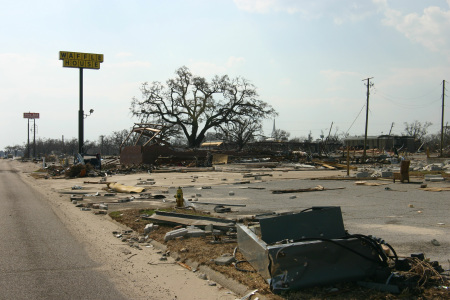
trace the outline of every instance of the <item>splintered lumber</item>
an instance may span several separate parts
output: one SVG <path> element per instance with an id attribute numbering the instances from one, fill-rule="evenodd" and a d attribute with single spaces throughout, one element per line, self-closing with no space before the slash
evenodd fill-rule
<path id="1" fill-rule="evenodd" d="M 329 164 L 327 164 L 323 162 L 315 160 L 313 160 L 314 163 L 322 166 L 328 169 L 332 170 L 336 170 L 337 169 Z"/>
<path id="2" fill-rule="evenodd" d="M 421 188 L 421 190 L 428 191 L 437 192 L 446 191 L 450 191 L 450 187 L 430 187 L 426 188 Z"/>
<path id="3" fill-rule="evenodd" d="M 109 189 L 111 189 L 116 192 L 123 193 L 141 193 L 145 191 L 145 188 L 132 186 L 128 186 L 117 183 L 108 183 L 107 185 Z"/>
<path id="4" fill-rule="evenodd" d="M 318 186 L 310 188 L 300 189 L 292 189 L 276 190 L 272 190 L 272 193 L 275 194 L 289 193 L 308 192 L 321 191 L 328 190 L 332 190 L 345 189 L 345 187 L 329 188 L 324 188 L 323 186 L 319 185 Z"/>
<path id="5" fill-rule="evenodd" d="M 358 185 L 372 186 L 376 186 L 387 185 L 391 183 L 380 183 L 374 182 L 360 181 L 356 181 L 355 184 Z"/>

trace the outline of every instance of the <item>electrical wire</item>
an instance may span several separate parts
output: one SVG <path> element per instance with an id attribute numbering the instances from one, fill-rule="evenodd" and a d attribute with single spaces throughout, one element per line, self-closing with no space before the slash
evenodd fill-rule
<path id="1" fill-rule="evenodd" d="M 360 115 L 366 105 L 364 104 L 357 116 L 350 126 L 348 130 L 347 130 L 345 134 L 347 135 L 350 130 Z"/>
<path id="2" fill-rule="evenodd" d="M 242 272 L 254 273 L 256 272 L 255 270 L 251 270 L 243 269 L 237 266 L 240 264 L 243 263 L 248 263 L 248 261 L 246 260 L 239 260 L 239 262 L 236 258 L 236 254 L 238 249 L 238 247 L 235 247 L 233 252 L 233 256 L 235 259 L 236 260 L 234 264 L 235 269 Z"/>
<path id="3" fill-rule="evenodd" d="M 428 107 L 433 104 L 439 101 L 441 101 L 441 98 L 439 98 L 433 101 L 425 103 L 419 104 L 409 104 L 396 102 L 396 100 L 394 100 L 388 97 L 381 94 L 377 95 L 391 103 L 402 108 L 411 109 L 418 109 Z"/>
<path id="4" fill-rule="evenodd" d="M 292 243 L 308 241 L 320 241 L 332 243 L 345 249 L 365 259 L 379 264 L 383 266 L 388 266 L 388 257 L 385 253 L 380 244 L 384 244 L 389 247 L 392 251 L 394 256 L 395 262 L 398 262 L 398 258 L 396 253 L 392 246 L 386 243 L 382 240 L 377 240 L 372 237 L 359 234 L 354 234 L 341 238 L 343 239 L 356 238 L 368 244 L 377 254 L 379 259 L 377 260 L 367 256 L 364 254 L 357 251 L 334 240 L 323 238 L 305 238 L 293 241 Z M 281 251 L 293 245 L 293 244 L 280 248 L 275 256 L 277 259 Z"/>
<path id="5" fill-rule="evenodd" d="M 394 98 L 401 98 L 404 100 L 412 100 L 416 99 L 423 98 L 435 92 L 437 87 L 432 87 L 434 88 L 430 90 L 424 94 L 417 96 L 411 97 L 407 97 L 397 96 Z M 389 98 L 393 98 L 395 97 L 386 93 L 381 92 L 381 94 L 382 94 Z M 375 94 L 379 93 L 378 89 L 375 88 L 374 91 Z M 441 83 L 438 85 L 442 85 L 442 81 Z"/>

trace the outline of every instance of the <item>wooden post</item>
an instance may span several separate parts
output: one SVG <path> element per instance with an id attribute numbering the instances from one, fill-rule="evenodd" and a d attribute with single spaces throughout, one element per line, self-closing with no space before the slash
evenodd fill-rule
<path id="1" fill-rule="evenodd" d="M 347 176 L 350 176 L 350 156 L 349 152 L 350 150 L 349 146 L 347 146 Z"/>

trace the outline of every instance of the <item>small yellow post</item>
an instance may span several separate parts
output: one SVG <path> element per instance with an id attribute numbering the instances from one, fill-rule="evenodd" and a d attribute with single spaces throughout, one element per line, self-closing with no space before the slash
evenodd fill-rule
<path id="1" fill-rule="evenodd" d="M 176 195 L 174 196 L 176 199 L 176 207 L 183 207 L 184 205 L 183 196 L 183 192 L 180 186 L 177 190 Z"/>

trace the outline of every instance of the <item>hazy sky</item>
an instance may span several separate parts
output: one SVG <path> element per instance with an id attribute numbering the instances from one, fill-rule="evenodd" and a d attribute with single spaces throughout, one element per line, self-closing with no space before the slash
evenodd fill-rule
<path id="1" fill-rule="evenodd" d="M 326 135 L 334 122 L 332 133 L 348 131 L 351 135 L 364 135 L 366 93 L 365 78 L 371 77 L 374 84 L 370 97 L 368 135 L 387 134 L 394 121 L 393 134 L 402 134 L 405 122 L 432 122 L 430 133 L 437 133 L 440 128 L 442 103 L 442 80 L 450 80 L 450 0 L 365 0 L 352 1 L 346 0 L 220 0 L 120 1 L 72 0 L 10 1 L 0 0 L 0 117 L 2 128 L 0 132 L 0 150 L 6 146 L 25 145 L 27 137 L 27 120 L 23 118 L 23 112 L 38 112 L 36 138 L 78 138 L 79 70 L 62 67 L 58 51 L 87 52 L 105 54 L 100 70 L 84 70 L 84 110 L 94 109 L 94 113 L 85 120 L 85 140 L 98 140 L 99 136 L 130 128 L 136 120 L 131 118 L 129 107 L 133 96 L 142 97 L 139 88 L 142 82 L 165 81 L 173 76 L 176 69 L 185 65 L 196 75 L 211 78 L 215 75 L 243 76 L 256 86 L 261 99 L 269 103 L 279 112 L 275 127 L 290 132 L 291 137 L 306 137 L 310 131 L 316 139 L 322 132 Z M 267 136 L 272 132 L 273 120 L 268 120 L 264 126 Z M 450 110 L 445 108 L 446 121 L 450 119 Z"/>

